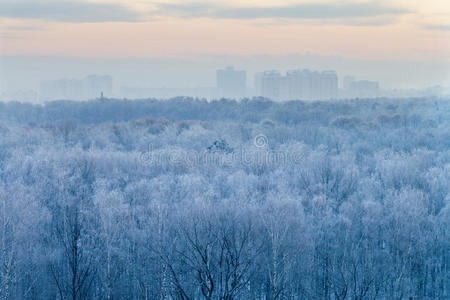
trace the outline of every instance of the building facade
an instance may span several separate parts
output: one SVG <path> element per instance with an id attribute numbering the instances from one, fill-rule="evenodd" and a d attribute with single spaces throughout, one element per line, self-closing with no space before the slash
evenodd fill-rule
<path id="1" fill-rule="evenodd" d="M 236 70 L 230 66 L 225 69 L 217 70 L 216 73 L 216 86 L 220 97 L 230 98 L 234 99 L 244 97 L 246 94 L 246 72 L 241 70 Z"/>
<path id="2" fill-rule="evenodd" d="M 285 76 L 282 76 L 278 71 L 267 71 L 255 74 L 255 85 L 257 96 L 266 97 L 275 100 L 314 100 L 335 99 L 338 95 L 338 77 L 335 71 L 325 71 L 321 72 L 308 70 L 292 70 L 287 72 Z"/>

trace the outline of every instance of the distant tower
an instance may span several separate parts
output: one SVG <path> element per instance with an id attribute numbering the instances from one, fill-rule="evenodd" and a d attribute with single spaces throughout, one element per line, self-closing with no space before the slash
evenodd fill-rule
<path id="1" fill-rule="evenodd" d="M 104 95 L 103 91 L 101 91 L 101 95 L 100 99 L 103 100 L 104 100 Z"/>
<path id="2" fill-rule="evenodd" d="M 227 67 L 226 69 L 218 70 L 216 72 L 216 85 L 221 97 L 233 98 L 236 99 L 245 96 L 246 92 L 246 71 L 236 70 L 232 67 Z"/>

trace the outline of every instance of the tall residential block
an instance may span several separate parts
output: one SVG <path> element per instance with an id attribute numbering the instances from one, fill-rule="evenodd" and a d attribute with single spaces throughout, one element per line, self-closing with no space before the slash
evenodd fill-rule
<path id="1" fill-rule="evenodd" d="M 226 69 L 216 70 L 216 84 L 218 92 L 221 97 L 230 98 L 238 98 L 246 96 L 246 72 L 242 70 L 235 70 L 234 67 L 227 67 Z"/>

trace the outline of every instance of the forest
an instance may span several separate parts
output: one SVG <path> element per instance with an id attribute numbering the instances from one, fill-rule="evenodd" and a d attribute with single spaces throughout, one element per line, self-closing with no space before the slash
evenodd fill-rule
<path id="1" fill-rule="evenodd" d="M 180 97 L 167 100 L 149 99 L 100 99 L 82 102 L 63 100 L 37 105 L 18 102 L 0 102 L 0 299 L 178 299 L 183 300 L 282 299 L 354 299 L 450 299 L 450 98 L 364 99 L 307 102 L 303 101 L 273 102 L 263 98 L 211 101 Z"/>

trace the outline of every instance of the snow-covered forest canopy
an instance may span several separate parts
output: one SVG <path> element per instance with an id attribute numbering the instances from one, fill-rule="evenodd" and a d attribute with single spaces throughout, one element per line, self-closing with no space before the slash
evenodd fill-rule
<path id="1" fill-rule="evenodd" d="M 0 103 L 0 299 L 391 299 L 450 299 L 450 99 L 383 99 L 310 102 L 295 101 L 278 103 L 263 99 L 206 101 L 197 99 L 176 98 L 169 100 L 124 100 L 102 99 L 86 102 L 54 101 L 41 106 L 16 102 Z"/>

